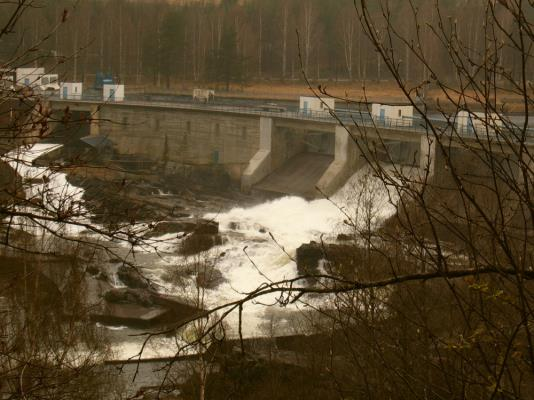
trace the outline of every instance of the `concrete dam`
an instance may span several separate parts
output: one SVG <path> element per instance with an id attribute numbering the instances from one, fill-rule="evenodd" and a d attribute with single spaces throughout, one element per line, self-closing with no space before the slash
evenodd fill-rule
<path id="1" fill-rule="evenodd" d="M 342 186 L 351 175 L 366 162 L 361 148 L 374 148 L 372 157 L 383 157 L 384 161 L 429 170 L 430 176 L 434 173 L 441 157 L 424 129 L 401 119 L 376 122 L 367 115 L 357 114 L 361 121 L 355 121 L 354 115 L 339 114 L 337 119 L 327 113 L 310 113 L 279 111 L 263 111 L 252 108 L 187 104 L 132 101 L 112 102 L 50 99 L 50 106 L 59 120 L 66 110 L 79 113 L 90 122 L 90 136 L 107 138 L 119 154 L 159 163 L 169 174 L 178 171 L 183 165 L 204 166 L 217 165 L 225 169 L 234 180 L 240 181 L 243 191 L 257 190 L 302 196 L 308 198 L 329 196 Z M 357 141 L 365 141 L 365 146 L 358 146 Z"/>

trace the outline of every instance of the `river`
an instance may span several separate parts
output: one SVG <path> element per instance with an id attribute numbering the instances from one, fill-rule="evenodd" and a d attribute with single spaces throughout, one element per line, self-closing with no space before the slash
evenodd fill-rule
<path id="1" fill-rule="evenodd" d="M 222 244 L 202 255 L 203 259 L 212 260 L 224 279 L 216 288 L 202 290 L 202 305 L 207 308 L 220 305 L 238 299 L 266 282 L 277 281 L 297 276 L 295 257 L 296 250 L 301 244 L 313 241 L 334 241 L 337 235 L 352 229 L 345 221 L 348 217 L 356 219 L 362 205 L 356 201 L 364 196 L 373 209 L 373 225 L 377 225 L 395 212 L 396 195 L 385 187 L 379 179 L 373 176 L 369 167 L 364 167 L 351 177 L 344 186 L 330 199 L 306 200 L 300 197 L 286 196 L 249 207 L 235 207 L 220 213 L 208 206 L 200 217 L 216 220 L 224 240 Z M 69 206 L 75 213 L 75 220 L 85 223 L 89 221 L 90 211 L 86 210 L 83 201 L 83 189 L 69 184 L 64 173 L 32 165 L 32 161 L 41 155 L 56 149 L 58 145 L 40 143 L 8 155 L 11 165 L 19 170 L 19 174 L 33 183 L 26 188 L 27 196 L 39 196 L 45 193 L 45 206 L 51 210 L 57 208 L 62 198 L 72 195 Z M 180 233 L 176 232 L 154 239 L 160 241 L 157 251 L 144 247 L 134 248 L 133 258 L 147 276 L 156 283 L 159 291 L 185 298 L 196 299 L 198 294 L 195 276 L 188 276 L 176 283 L 167 278 L 169 270 L 192 261 L 191 257 L 185 257 L 178 254 L 177 250 L 180 243 Z M 245 338 L 266 335 L 264 327 L 273 314 L 272 309 L 264 305 L 276 303 L 276 295 L 245 304 L 243 311 L 243 333 Z M 109 331 L 114 350 L 114 358 L 124 360 L 137 354 L 144 339 L 138 335 L 141 331 L 124 327 L 101 327 Z M 144 358 L 175 356 L 177 347 L 185 343 L 172 337 L 158 337 L 148 346 L 143 354 Z M 284 331 L 284 323 L 305 306 L 297 303 L 279 311 L 280 334 L 289 333 Z M 227 335 L 231 337 L 237 334 L 237 313 L 233 312 L 226 318 Z M 70 236 L 87 235 L 86 229 L 63 222 L 60 227 Z M 32 232 L 46 236 L 46 228 L 31 226 Z M 125 244 L 123 254 L 132 254 Z M 93 233 L 92 240 L 103 240 Z M 120 280 L 114 279 L 115 286 L 121 286 Z M 16 162 L 15 155 L 25 163 Z"/>

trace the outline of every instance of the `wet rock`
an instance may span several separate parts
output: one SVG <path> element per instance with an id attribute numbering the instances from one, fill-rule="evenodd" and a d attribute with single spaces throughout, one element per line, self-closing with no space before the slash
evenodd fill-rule
<path id="1" fill-rule="evenodd" d="M 230 222 L 229 225 L 229 229 L 232 230 L 238 230 L 239 228 L 239 224 L 235 222 Z"/>
<path id="2" fill-rule="evenodd" d="M 349 278 L 352 276 L 358 265 L 362 264 L 362 249 L 352 244 L 320 244 L 313 241 L 307 244 L 304 244 L 297 249 L 296 256 L 297 268 L 299 275 L 315 274 L 319 273 L 319 266 L 324 259 L 326 269 L 340 275 Z"/>
<path id="3" fill-rule="evenodd" d="M 167 221 L 161 221 L 155 226 L 147 236 L 150 237 L 159 236 L 171 233 L 185 232 L 188 233 L 193 232 L 201 234 L 209 234 L 216 235 L 219 231 L 219 224 L 215 221 L 202 219 L 198 220 L 194 219 L 183 219 L 185 220 Z"/>
<path id="4" fill-rule="evenodd" d="M 197 286 L 206 289 L 214 289 L 225 281 L 223 274 L 219 270 L 214 268 L 210 268 L 210 269 L 206 271 L 202 271 L 197 274 L 196 280 Z"/>
<path id="5" fill-rule="evenodd" d="M 307 244 L 304 244 L 297 248 L 296 255 L 297 268 L 299 275 L 315 274 L 318 273 L 319 261 L 324 258 L 324 254 L 322 246 L 313 241 Z"/>
<path id="6" fill-rule="evenodd" d="M 119 279 L 127 286 L 131 288 L 148 288 L 149 286 L 147 279 L 142 276 L 138 271 L 133 268 L 129 267 L 125 265 L 121 265 L 118 270 L 117 274 Z"/>
<path id="7" fill-rule="evenodd" d="M 337 235 L 337 240 L 340 241 L 350 241 L 354 240 L 354 237 L 351 235 L 342 233 Z"/>
<path id="8" fill-rule="evenodd" d="M 94 276 L 98 275 L 101 271 L 99 267 L 92 265 L 91 265 L 86 268 L 86 272 L 92 276 Z"/>
<path id="9" fill-rule="evenodd" d="M 90 275 L 95 279 L 105 282 L 109 282 L 109 277 L 107 273 L 103 271 L 100 267 L 93 265 L 91 265 L 86 268 L 85 272 Z"/>
<path id="10" fill-rule="evenodd" d="M 147 307 L 153 306 L 154 304 L 151 293 L 147 291 L 142 289 L 120 288 L 114 288 L 105 293 L 103 297 L 106 301 L 110 303 L 121 304 L 134 304 L 141 305 Z"/>
<path id="11" fill-rule="evenodd" d="M 215 246 L 221 245 L 223 241 L 220 235 L 216 234 L 208 234 L 198 233 L 196 230 L 195 232 L 186 237 L 182 242 L 180 248 L 180 253 L 184 255 L 190 255 L 197 254 L 201 252 L 206 251 L 210 249 Z"/>
<path id="12" fill-rule="evenodd" d="M 195 233 L 200 234 L 215 235 L 219 233 L 219 226 L 218 222 L 211 220 L 202 220 L 201 222 L 197 223 L 197 227 L 195 229 Z"/>

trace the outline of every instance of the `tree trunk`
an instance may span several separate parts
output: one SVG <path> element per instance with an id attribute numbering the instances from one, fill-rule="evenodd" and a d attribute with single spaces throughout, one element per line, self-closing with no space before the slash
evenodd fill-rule
<path id="1" fill-rule="evenodd" d="M 287 57 L 287 40 L 288 18 L 288 8 L 287 3 L 284 7 L 283 14 L 282 38 L 282 79 L 286 79 Z"/>

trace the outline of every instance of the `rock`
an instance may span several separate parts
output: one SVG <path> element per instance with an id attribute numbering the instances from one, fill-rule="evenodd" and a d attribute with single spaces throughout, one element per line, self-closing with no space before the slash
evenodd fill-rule
<path id="1" fill-rule="evenodd" d="M 107 273 L 101 270 L 98 266 L 92 265 L 91 265 L 86 268 L 85 272 L 92 276 L 95 279 L 105 282 L 109 282 L 109 277 Z"/>
<path id="2" fill-rule="evenodd" d="M 266 233 L 266 229 L 265 228 L 261 228 L 260 227 L 259 232 L 265 234 Z"/>
<path id="3" fill-rule="evenodd" d="M 106 301 L 110 303 L 127 304 L 134 304 L 141 305 L 146 307 L 150 307 L 154 305 L 151 293 L 145 290 L 141 289 L 119 288 L 114 288 L 105 293 L 103 297 Z"/>
<path id="4" fill-rule="evenodd" d="M 133 268 L 125 265 L 121 265 L 118 270 L 117 274 L 119 279 L 127 286 L 131 288 L 148 288 L 149 284 L 147 280 L 136 270 Z"/>
<path id="5" fill-rule="evenodd" d="M 91 265 L 87 267 L 86 268 L 86 272 L 92 276 L 94 277 L 95 276 L 99 275 L 101 272 L 100 268 L 96 266 L 92 265 Z"/>
<path id="6" fill-rule="evenodd" d="M 229 229 L 232 230 L 238 230 L 239 228 L 239 224 L 235 222 L 230 222 L 229 225 Z"/>
<path id="7" fill-rule="evenodd" d="M 217 234 L 205 234 L 194 232 L 188 236 L 182 241 L 180 249 L 180 253 L 184 255 L 190 255 L 197 254 L 201 252 L 206 251 L 210 249 L 215 246 L 220 245 L 223 243 L 221 236 Z"/>
<path id="8" fill-rule="evenodd" d="M 351 235 L 342 233 L 337 235 L 337 240 L 340 241 L 350 241 L 354 240 L 354 237 Z"/>
<path id="9" fill-rule="evenodd" d="M 324 258 L 324 253 L 321 245 L 313 241 L 307 244 L 304 244 L 297 248 L 296 255 L 297 268 L 299 275 L 315 274 L 318 273 L 319 261 Z"/>
<path id="10" fill-rule="evenodd" d="M 337 275 L 339 274 L 350 279 L 357 267 L 362 261 L 362 249 L 352 244 L 320 244 L 312 241 L 311 243 L 301 245 L 297 250 L 296 254 L 297 268 L 299 275 L 314 274 L 318 273 L 321 259 L 327 261 L 327 270 L 333 269 Z"/>
<path id="11" fill-rule="evenodd" d="M 219 226 L 218 222 L 211 220 L 203 220 L 197 223 L 197 227 L 195 229 L 195 233 L 200 234 L 213 235 L 217 235 L 219 232 Z"/>
<path id="12" fill-rule="evenodd" d="M 213 289 L 222 284 L 225 280 L 221 272 L 217 269 L 213 268 L 210 268 L 206 271 L 202 271 L 197 274 L 196 280 L 197 286 L 206 289 Z"/>
<path id="13" fill-rule="evenodd" d="M 201 234 L 218 234 L 219 230 L 219 224 L 214 221 L 202 219 L 198 220 L 194 219 L 183 219 L 185 220 L 167 221 L 161 221 L 153 228 L 147 236 L 152 237 L 159 236 L 171 233 L 185 232 L 188 233 L 193 232 Z"/>

